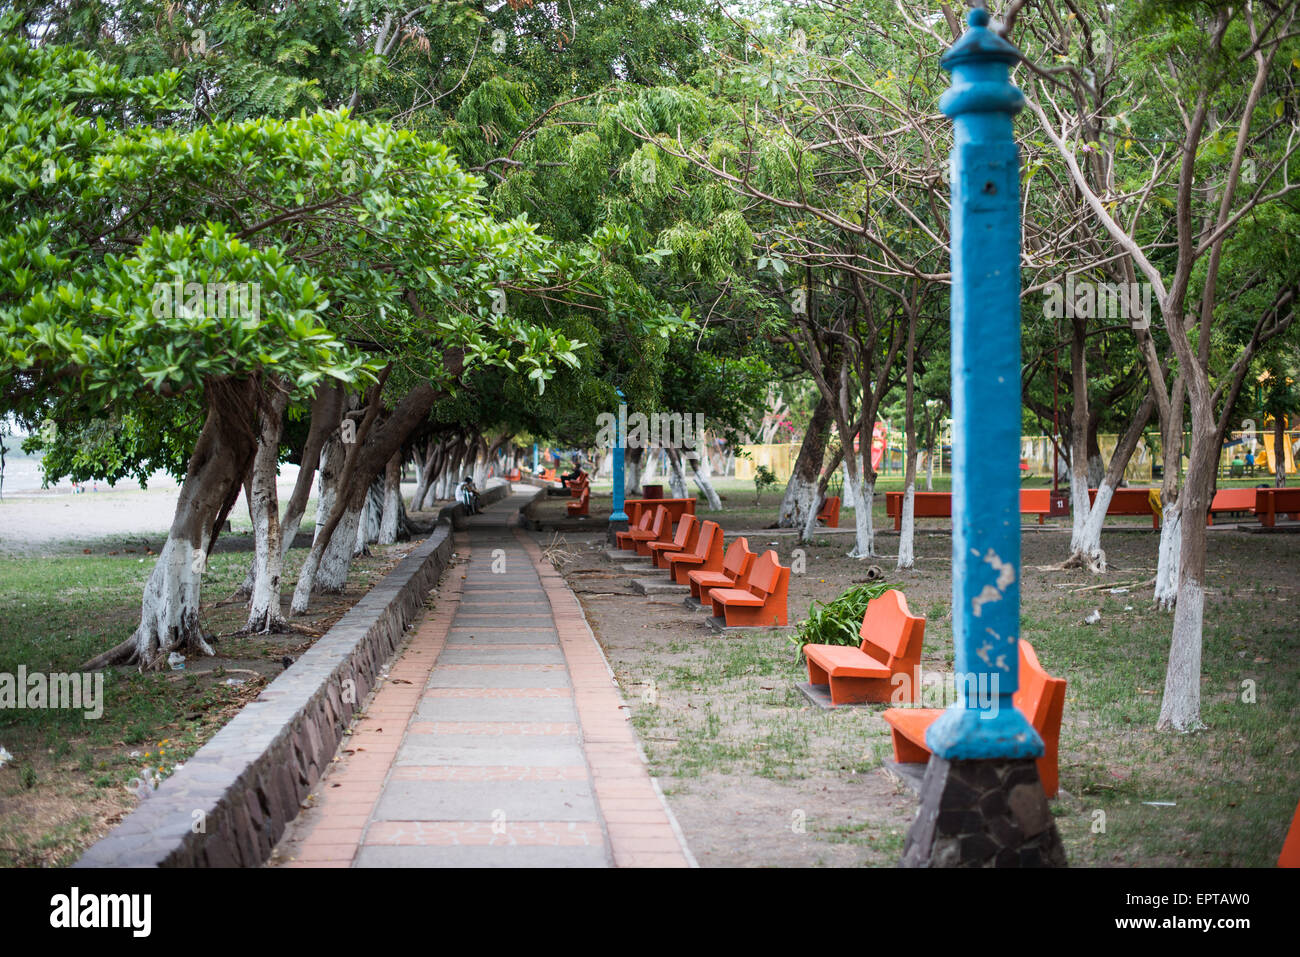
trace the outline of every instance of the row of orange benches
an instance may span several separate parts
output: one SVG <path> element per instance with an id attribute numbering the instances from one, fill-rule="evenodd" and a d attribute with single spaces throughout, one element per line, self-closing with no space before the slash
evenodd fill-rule
<path id="1" fill-rule="evenodd" d="M 1300 488 L 1233 488 L 1218 490 L 1207 512 L 1207 524 L 1213 524 L 1214 514 L 1245 513 L 1256 515 L 1264 526 L 1273 528 L 1278 514 L 1289 514 L 1292 519 L 1300 518 Z M 1153 528 L 1160 528 L 1160 515 L 1155 508 L 1150 493 L 1155 490 L 1144 488 L 1121 488 L 1113 491 L 1107 515 L 1151 515 Z M 914 492 L 914 517 L 951 517 L 952 497 L 950 492 Z M 1022 514 L 1037 514 L 1039 525 L 1050 512 L 1050 489 L 1020 489 L 1020 510 Z M 901 530 L 903 492 L 886 492 L 886 512 L 894 521 L 895 530 Z M 1097 489 L 1090 489 L 1090 501 L 1095 502 Z"/>
<path id="2" fill-rule="evenodd" d="M 667 571 L 675 583 L 689 586 L 692 596 L 702 604 L 710 606 L 715 617 L 722 619 L 727 627 L 757 627 L 784 626 L 788 623 L 787 604 L 790 568 L 781 565 L 775 551 L 769 550 L 759 556 L 749 548 L 746 537 L 737 537 L 724 549 L 723 529 L 714 521 L 700 521 L 694 513 L 694 499 L 670 500 L 629 500 L 625 505 L 633 525 L 615 536 L 618 547 L 652 559 L 653 566 Z"/>
<path id="3" fill-rule="evenodd" d="M 862 639 L 860 647 L 814 644 L 804 645 L 810 684 L 827 686 L 832 705 L 898 701 L 915 703 L 921 690 L 920 663 L 926 618 L 910 614 L 904 594 L 892 588 L 868 604 L 859 634 Z M 1044 672 L 1030 643 L 1019 640 L 1019 685 L 1012 702 L 1037 729 L 1046 746 L 1037 764 L 1046 795 L 1053 798 L 1058 793 L 1058 743 L 1065 698 L 1066 680 L 1053 677 Z M 925 763 L 931 755 L 924 738 L 928 727 L 943 713 L 941 708 L 894 707 L 881 715 L 891 728 L 895 758 L 899 763 Z"/>

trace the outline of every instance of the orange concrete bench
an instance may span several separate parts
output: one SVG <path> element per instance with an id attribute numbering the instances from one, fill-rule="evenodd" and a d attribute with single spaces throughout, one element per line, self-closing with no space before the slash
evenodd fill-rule
<path id="1" fill-rule="evenodd" d="M 581 472 L 578 476 L 572 480 L 568 480 L 563 483 L 570 491 L 572 497 L 577 498 L 581 496 L 582 491 L 589 487 L 589 477 L 586 472 Z"/>
<path id="2" fill-rule="evenodd" d="M 1020 489 L 1020 514 L 1038 515 L 1038 524 L 1043 524 L 1045 518 L 1050 514 L 1051 496 L 1051 489 Z"/>
<path id="3" fill-rule="evenodd" d="M 838 528 L 841 504 L 841 500 L 839 496 L 828 497 L 817 515 L 817 521 L 824 523 L 829 528 Z"/>
<path id="4" fill-rule="evenodd" d="M 1255 511 L 1256 499 L 1256 488 L 1230 488 L 1217 490 L 1207 513 L 1207 525 L 1213 525 L 1215 514 L 1239 512 L 1253 515 Z"/>
<path id="5" fill-rule="evenodd" d="M 743 536 L 735 539 L 727 549 L 724 556 L 721 570 L 716 571 L 704 570 L 693 570 L 688 573 L 687 580 L 692 595 L 702 604 L 708 604 L 710 591 L 714 588 L 746 588 L 757 554 L 749 549 L 747 539 Z"/>
<path id="6" fill-rule="evenodd" d="M 1037 761 L 1039 774 L 1047 797 L 1054 798 L 1059 790 L 1058 745 L 1066 691 L 1066 680 L 1050 676 L 1043 670 L 1030 643 L 1021 638 L 1019 645 L 1019 687 L 1013 695 L 1013 703 L 1031 723 L 1044 741 L 1045 752 Z M 921 708 L 890 708 L 881 715 L 892 729 L 895 760 L 899 763 L 924 763 L 929 760 L 930 752 L 925 742 L 925 735 L 929 726 L 943 713 L 943 709 Z"/>
<path id="7" fill-rule="evenodd" d="M 566 509 L 569 517 L 582 516 L 588 515 L 590 491 L 589 488 L 584 486 L 576 502 L 573 501 L 566 503 Z"/>
<path id="8" fill-rule="evenodd" d="M 700 523 L 694 514 L 686 514 L 678 522 L 672 539 L 668 542 L 650 542 L 646 544 L 654 567 L 668 569 L 669 567 L 665 559 L 666 554 L 692 551 L 699 536 Z"/>
<path id="9" fill-rule="evenodd" d="M 701 524 L 694 546 L 691 550 L 664 554 L 670 574 L 676 584 L 689 585 L 688 573 L 694 570 L 705 571 L 721 571 L 723 563 L 723 533 L 721 527 L 714 521 L 706 521 Z"/>
<path id="10" fill-rule="evenodd" d="M 868 603 L 859 632 L 862 641 L 859 647 L 818 644 L 806 644 L 803 650 L 807 663 L 810 685 L 828 685 L 832 706 L 890 701 L 894 683 L 893 676 L 899 674 L 908 676 L 904 686 L 910 689 L 908 701 L 914 701 L 919 682 L 913 680 L 920 661 L 926 618 L 910 614 L 904 593 L 891 588 Z"/>
<path id="11" fill-rule="evenodd" d="M 914 517 L 944 517 L 951 518 L 951 492 L 914 492 Z M 895 531 L 901 531 L 903 498 L 904 492 L 886 492 L 886 516 L 894 518 Z"/>
<path id="12" fill-rule="evenodd" d="M 1107 516 L 1116 515 L 1151 515 L 1153 528 L 1160 528 L 1160 518 L 1152 507 L 1149 494 L 1153 489 L 1145 488 L 1118 488 L 1113 491 L 1111 500 L 1106 512 Z M 1095 503 L 1097 489 L 1089 489 L 1090 503 Z"/>
<path id="13" fill-rule="evenodd" d="M 1277 514 L 1287 513 L 1292 520 L 1300 520 L 1300 487 L 1295 488 L 1274 488 L 1256 489 L 1255 512 L 1261 524 L 1266 527 L 1274 527 Z"/>
<path id="14" fill-rule="evenodd" d="M 635 546 L 635 539 L 632 534 L 637 531 L 648 532 L 654 519 L 654 512 L 647 511 L 642 513 L 639 521 L 631 523 L 627 530 L 617 532 L 615 537 L 617 548 L 624 550 L 633 550 Z"/>
<path id="15" fill-rule="evenodd" d="M 775 551 L 769 549 L 755 561 L 746 587 L 712 588 L 709 595 L 714 617 L 724 619 L 726 627 L 754 627 L 783 626 L 787 624 L 787 598 L 790 569 L 780 564 Z"/>
<path id="16" fill-rule="evenodd" d="M 519 468 L 516 468 L 507 473 L 506 477 L 508 481 L 515 482 L 519 482 L 521 479 L 521 472 Z"/>
<path id="17" fill-rule="evenodd" d="M 642 547 L 652 541 L 667 541 L 671 539 L 672 525 L 666 510 L 661 509 L 651 514 L 646 528 L 640 526 L 618 534 L 616 538 L 621 548 L 633 550 L 639 555 L 650 556 L 649 548 Z"/>
<path id="18" fill-rule="evenodd" d="M 653 512 L 656 508 L 661 507 L 668 510 L 670 520 L 674 523 L 679 522 L 683 514 L 695 514 L 697 500 L 693 498 L 677 499 L 656 499 L 632 498 L 625 501 L 624 507 L 631 523 L 636 525 L 643 510 Z"/>

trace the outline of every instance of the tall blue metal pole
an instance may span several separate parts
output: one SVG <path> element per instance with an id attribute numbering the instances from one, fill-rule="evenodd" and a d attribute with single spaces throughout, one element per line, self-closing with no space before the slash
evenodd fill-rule
<path id="1" fill-rule="evenodd" d="M 625 491 L 624 487 L 625 477 L 625 436 L 623 431 L 625 418 L 624 411 L 624 395 L 621 390 L 616 390 L 619 400 L 619 408 L 615 416 L 615 431 L 614 446 L 612 450 L 613 458 L 613 510 L 609 518 L 610 523 L 627 522 L 628 518 L 624 510 Z"/>
<path id="2" fill-rule="evenodd" d="M 926 742 L 935 754 L 949 760 L 1039 757 L 1044 743 L 1030 723 L 1011 703 L 1018 685 L 1020 572 L 1019 453 L 1021 417 L 1019 154 L 1013 136 L 1012 117 L 1025 105 L 1022 93 L 1010 82 L 1009 70 L 1019 59 L 1018 50 L 988 28 L 988 12 L 977 8 L 969 12 L 969 29 L 944 55 L 940 64 L 952 73 L 952 87 L 940 98 L 940 107 L 955 123 L 951 158 L 951 356 L 953 408 L 953 607 L 955 667 L 963 694 L 928 730 Z"/>
<path id="3" fill-rule="evenodd" d="M 539 475 L 539 450 L 538 443 L 535 442 L 533 448 L 533 471 L 534 475 Z"/>

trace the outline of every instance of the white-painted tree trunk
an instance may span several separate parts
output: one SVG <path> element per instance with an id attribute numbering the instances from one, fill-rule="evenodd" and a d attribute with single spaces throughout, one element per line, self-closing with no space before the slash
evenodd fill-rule
<path id="1" fill-rule="evenodd" d="M 1199 717 L 1204 591 L 1201 583 L 1189 577 L 1182 584 L 1178 591 L 1173 623 L 1173 631 L 1161 712 L 1157 726 L 1158 730 L 1194 731 L 1204 727 Z"/>
<path id="2" fill-rule="evenodd" d="M 819 502 L 819 488 L 817 478 L 807 479 L 796 471 L 789 479 L 778 513 L 778 527 L 792 527 L 802 529 L 806 528 L 809 511 L 815 516 Z"/>
<path id="3" fill-rule="evenodd" d="M 1072 515 L 1071 554 L 1079 554 L 1084 528 L 1087 523 L 1091 510 L 1086 472 L 1078 469 L 1071 469 L 1070 480 Z"/>
<path id="4" fill-rule="evenodd" d="M 625 477 L 625 497 L 635 498 L 640 496 L 642 482 L 641 461 L 646 457 L 643 450 L 641 454 L 636 460 L 626 452 L 624 465 Z"/>
<path id="5" fill-rule="evenodd" d="M 933 491 L 934 457 L 934 451 L 932 447 L 927 454 L 926 479 L 926 491 Z"/>
<path id="6" fill-rule="evenodd" d="M 402 465 L 400 461 L 400 453 L 396 453 L 390 461 L 385 472 L 382 511 L 377 540 L 380 545 L 390 545 L 396 542 L 401 531 L 403 504 L 400 488 Z"/>
<path id="7" fill-rule="evenodd" d="M 361 516 L 362 508 L 349 508 L 344 513 L 321 557 L 315 576 L 314 591 L 318 593 L 337 594 L 345 588 L 354 552 Z"/>
<path id="8" fill-rule="evenodd" d="M 697 451 L 696 456 L 688 459 L 691 467 L 694 481 L 697 487 L 705 496 L 709 508 L 715 511 L 720 511 L 723 507 L 719 496 L 711 481 L 711 471 L 712 467 L 707 455 Z"/>
<path id="9" fill-rule="evenodd" d="M 1153 599 L 1158 607 L 1164 610 L 1172 608 L 1178 600 L 1178 587 L 1180 558 L 1182 547 L 1182 522 L 1181 509 L 1176 505 L 1164 507 L 1159 546 L 1158 563 Z"/>
<path id="10" fill-rule="evenodd" d="M 913 568 L 915 564 L 914 542 L 915 536 L 914 505 L 915 485 L 914 481 L 908 483 L 905 489 L 902 504 L 901 524 L 899 546 L 896 568 L 900 570 Z"/>
<path id="11" fill-rule="evenodd" d="M 688 497 L 686 482 L 680 453 L 677 449 L 668 449 L 666 453 L 669 465 L 669 475 L 670 497 L 674 498 L 683 499 Z"/>
<path id="12" fill-rule="evenodd" d="M 874 492 L 874 483 L 851 477 L 848 485 L 851 489 L 855 504 L 855 525 L 856 535 L 854 549 L 847 554 L 852 558 L 864 558 L 875 557 L 873 520 L 872 519 L 872 507 Z"/>
<path id="13" fill-rule="evenodd" d="M 1089 569 L 1097 573 L 1105 572 L 1107 568 L 1105 552 L 1101 547 L 1101 536 L 1105 519 L 1114 490 L 1107 478 L 1103 478 L 1098 488 L 1096 499 L 1090 509 L 1081 529 L 1073 536 L 1072 553 L 1083 561 Z"/>

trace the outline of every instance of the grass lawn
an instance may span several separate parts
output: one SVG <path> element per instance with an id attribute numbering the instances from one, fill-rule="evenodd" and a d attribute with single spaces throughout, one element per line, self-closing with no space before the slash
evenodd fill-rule
<path id="1" fill-rule="evenodd" d="M 141 674 L 131 668 L 105 671 L 103 714 L 97 721 L 70 710 L 5 710 L 0 713 L 0 745 L 14 756 L 0 770 L 0 866 L 62 866 L 70 863 L 138 802 L 126 786 L 146 768 L 161 779 L 168 776 L 283 669 L 282 658 L 295 658 L 409 550 L 410 543 L 372 548 L 375 555 L 356 559 L 347 590 L 341 596 L 316 596 L 308 616 L 293 619 L 294 630 L 283 635 L 239 636 L 247 612 L 243 601 L 232 597 L 244 576 L 249 560 L 248 543 L 228 536 L 211 557 L 205 577 L 202 620 L 206 632 L 216 636 L 217 657 L 186 661 L 186 670 Z M 0 558 L 0 673 L 15 674 L 20 664 L 30 672 L 72 672 L 91 657 L 129 636 L 138 621 L 141 593 L 162 541 L 125 543 L 98 542 L 87 554 Z M 285 577 L 290 590 L 306 551 L 297 547 L 289 553 Z"/>

